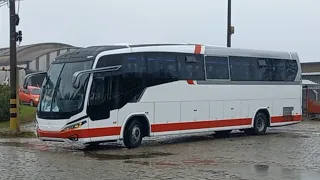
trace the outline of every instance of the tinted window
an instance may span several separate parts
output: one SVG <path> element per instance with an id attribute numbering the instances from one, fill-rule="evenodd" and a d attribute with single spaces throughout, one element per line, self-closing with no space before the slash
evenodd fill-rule
<path id="1" fill-rule="evenodd" d="M 231 57 L 230 55 L 229 59 L 230 63 L 230 68 L 231 80 L 238 81 L 252 81 L 253 79 L 253 68 L 254 60 L 253 58 L 243 57 Z"/>
<path id="2" fill-rule="evenodd" d="M 176 55 L 173 53 L 144 53 L 144 57 L 146 58 L 148 67 L 148 73 L 152 75 L 153 77 L 172 78 L 178 78 L 179 72 L 178 74 L 177 63 Z"/>
<path id="3" fill-rule="evenodd" d="M 90 94 L 89 98 L 89 102 L 90 106 L 94 106 L 102 104 L 105 99 L 110 96 L 110 92 L 112 91 L 106 91 L 107 88 L 105 88 L 105 79 L 108 77 L 101 78 L 97 78 L 95 77 L 92 82 Z"/>
<path id="4" fill-rule="evenodd" d="M 273 76 L 272 69 L 272 61 L 271 59 L 253 58 L 252 59 L 252 69 L 253 71 L 252 76 L 252 80 L 257 81 L 271 81 Z"/>
<path id="5" fill-rule="evenodd" d="M 133 73 L 140 76 L 147 71 L 146 63 L 142 55 L 142 53 L 131 53 L 129 54 L 124 54 L 123 57 L 122 61 L 123 67 L 123 72 L 129 73 Z"/>
<path id="6" fill-rule="evenodd" d="M 287 77 L 286 75 L 287 79 L 285 80 L 290 81 L 294 81 L 298 71 L 298 66 L 296 61 L 294 60 L 286 60 L 286 73 Z"/>
<path id="7" fill-rule="evenodd" d="M 92 82 L 90 94 L 89 99 L 89 104 L 87 109 L 87 113 L 91 119 L 91 120 L 95 120 L 106 119 L 110 117 L 110 111 L 112 106 L 111 97 L 111 92 L 112 94 L 111 88 L 110 77 L 94 77 Z"/>
<path id="8" fill-rule="evenodd" d="M 178 77 L 182 80 L 203 80 L 205 79 L 204 66 L 204 57 L 203 55 L 187 54 L 182 54 L 182 53 L 178 55 L 178 69 L 180 76 Z"/>
<path id="9" fill-rule="evenodd" d="M 280 59 L 278 60 L 273 60 L 273 80 L 276 81 L 285 81 L 286 79 L 286 71 L 285 60 Z"/>
<path id="10" fill-rule="evenodd" d="M 262 58 L 240 57 L 230 57 L 230 62 L 231 80 L 238 81 L 294 81 L 298 70 L 298 66 L 296 60 L 273 59 Z"/>
<path id="11" fill-rule="evenodd" d="M 128 74 L 141 77 L 146 71 L 146 64 L 144 59 L 143 58 L 142 53 L 127 53 L 129 54 L 124 54 L 108 55 L 101 57 L 98 62 L 96 67 L 98 68 L 111 66 L 122 65 L 122 67 L 117 71 L 108 72 L 104 73 L 99 73 L 95 75 L 98 75 L 103 76 L 107 74 L 111 75 Z"/>
<path id="12" fill-rule="evenodd" d="M 122 65 L 122 63 L 123 55 L 121 54 L 118 54 L 114 55 L 110 55 L 102 56 L 99 60 L 96 66 L 98 68 L 105 67 L 109 66 Z"/>
<path id="13" fill-rule="evenodd" d="M 206 73 L 207 79 L 229 79 L 229 73 L 228 58 L 226 57 L 215 57 L 209 56 L 205 58 L 206 68 Z"/>

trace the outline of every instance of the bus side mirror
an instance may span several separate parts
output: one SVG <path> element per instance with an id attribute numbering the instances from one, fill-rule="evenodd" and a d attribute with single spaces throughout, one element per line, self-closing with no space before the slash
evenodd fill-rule
<path id="1" fill-rule="evenodd" d="M 23 89 L 27 89 L 29 83 L 31 78 L 37 76 L 45 75 L 46 77 L 47 73 L 48 72 L 37 72 L 35 73 L 31 73 L 25 76 L 23 84 Z"/>
<path id="2" fill-rule="evenodd" d="M 118 65 L 116 66 L 111 66 L 100 68 L 86 70 L 78 71 L 73 74 L 72 81 L 73 88 L 78 89 L 80 86 L 80 77 L 85 74 L 97 73 L 106 72 L 116 71 L 120 69 L 122 65 Z"/>
<path id="3" fill-rule="evenodd" d="M 80 80 L 79 79 L 82 74 L 84 74 L 86 73 L 82 71 L 78 71 L 74 73 L 72 79 L 72 84 L 73 88 L 78 89 L 80 85 Z"/>

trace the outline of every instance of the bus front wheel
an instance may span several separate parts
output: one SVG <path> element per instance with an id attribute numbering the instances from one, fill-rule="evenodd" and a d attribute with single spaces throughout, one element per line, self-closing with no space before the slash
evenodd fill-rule
<path id="1" fill-rule="evenodd" d="M 129 124 L 125 130 L 124 135 L 124 145 L 129 149 L 136 148 L 140 146 L 142 141 L 143 135 L 142 130 L 142 126 L 140 122 L 136 119 Z"/>
<path id="2" fill-rule="evenodd" d="M 261 135 L 265 134 L 265 133 L 267 129 L 268 124 L 267 117 L 264 113 L 259 112 L 255 117 L 254 121 L 254 125 L 253 128 L 249 129 L 246 129 L 245 132 L 246 134 L 253 135 Z"/>

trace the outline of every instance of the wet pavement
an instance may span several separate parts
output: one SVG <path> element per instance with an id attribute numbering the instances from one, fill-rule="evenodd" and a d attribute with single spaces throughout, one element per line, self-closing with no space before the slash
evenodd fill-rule
<path id="1" fill-rule="evenodd" d="M 261 136 L 247 136 L 240 132 L 235 131 L 229 138 L 218 138 L 211 134 L 187 135 L 145 139 L 141 148 L 128 150 L 120 143 L 105 144 L 96 149 L 92 149 L 82 146 L 57 143 L 41 143 L 37 139 L 25 140 L 21 139 L 11 140 L 0 139 L 0 179 L 74 179 L 78 180 L 87 179 L 182 179 L 189 179 L 250 180 L 256 179 L 279 180 L 307 180 L 320 179 L 320 121 L 305 121 L 302 123 L 291 126 L 269 129 L 267 135 Z"/>

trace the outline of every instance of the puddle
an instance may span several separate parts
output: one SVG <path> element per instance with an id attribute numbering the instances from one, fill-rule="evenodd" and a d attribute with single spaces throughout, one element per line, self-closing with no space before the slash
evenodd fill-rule
<path id="1" fill-rule="evenodd" d="M 127 160 L 123 162 L 129 164 L 146 165 L 151 165 L 151 162 L 145 161 L 139 161 Z"/>
<path id="2" fill-rule="evenodd" d="M 318 180 L 320 176 L 320 172 L 309 170 L 305 170 L 291 169 L 286 167 L 282 167 L 274 165 L 259 164 L 253 165 L 236 165 L 232 164 L 234 165 L 216 165 L 212 167 L 214 167 L 214 171 L 211 169 L 203 169 L 202 172 L 209 173 L 221 173 L 221 172 L 226 170 L 227 168 L 228 173 L 238 177 L 240 179 L 270 179 L 293 180 Z"/>
<path id="3" fill-rule="evenodd" d="M 15 147 L 28 147 L 26 148 L 30 147 L 33 147 L 34 145 L 29 143 L 23 142 L 0 142 L 0 146 L 4 146 Z"/>
<path id="4" fill-rule="evenodd" d="M 81 150 L 82 147 L 76 146 L 65 145 L 63 144 L 55 145 L 43 143 L 33 142 L 27 142 L 11 141 L 7 141 L 5 142 L 0 142 L 0 146 L 10 147 L 17 148 L 23 148 L 31 150 L 43 151 L 52 152 L 76 152 L 80 150 Z"/>
<path id="5" fill-rule="evenodd" d="M 302 134 L 290 133 L 280 133 L 282 134 L 277 134 L 276 137 L 281 138 L 311 138 L 311 136 Z"/>
<path id="6" fill-rule="evenodd" d="M 85 157 L 88 157 L 99 160 L 126 160 L 144 158 L 152 158 L 166 156 L 173 155 L 173 153 L 159 152 L 136 152 L 128 151 L 126 155 L 124 152 L 119 150 L 113 151 L 111 150 L 123 148 L 121 146 L 117 145 L 103 145 L 98 147 L 93 150 L 92 149 L 88 150 L 86 147 L 78 146 L 73 146 L 61 144 L 56 145 L 48 144 L 33 142 L 19 142 L 9 141 L 7 142 L 0 142 L 0 146 L 13 147 L 30 149 L 31 150 L 37 150 L 39 151 L 60 153 L 67 152 L 65 153 L 72 152 L 82 152 Z M 114 154 L 110 154 L 110 152 L 115 152 Z"/>
<path id="7" fill-rule="evenodd" d="M 125 147 L 121 145 L 123 144 L 115 143 L 101 143 L 103 144 L 95 145 L 91 145 L 93 146 L 88 145 L 84 145 L 82 149 L 78 149 L 83 151 L 85 152 L 89 152 L 105 150 L 118 150 L 123 148 Z"/>
<path id="8" fill-rule="evenodd" d="M 212 160 L 193 159 L 188 159 L 190 160 L 174 161 L 158 161 L 160 162 L 154 161 L 146 161 L 128 160 L 122 162 L 130 164 L 149 165 L 155 165 L 168 167 L 169 166 L 173 166 L 196 165 L 212 165 L 216 163 Z"/>
<path id="9" fill-rule="evenodd" d="M 269 165 L 264 165 L 258 164 L 260 165 L 254 165 L 255 170 L 258 172 L 263 172 L 268 170 L 269 169 Z"/>
<path id="10" fill-rule="evenodd" d="M 88 157 L 93 158 L 97 160 L 127 160 L 131 159 L 148 158 L 153 158 L 158 157 L 174 155 L 172 153 L 158 152 L 144 152 L 133 154 L 110 154 L 100 153 L 84 152 L 84 155 Z"/>

